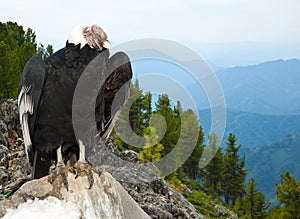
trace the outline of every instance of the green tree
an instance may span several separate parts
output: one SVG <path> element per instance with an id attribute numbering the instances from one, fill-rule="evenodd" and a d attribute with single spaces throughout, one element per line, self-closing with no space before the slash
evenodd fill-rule
<path id="1" fill-rule="evenodd" d="M 26 42 L 20 46 L 17 50 L 16 52 L 19 59 L 20 71 L 21 72 L 22 72 L 24 67 L 26 63 L 32 56 L 37 55 L 36 51 L 36 47 L 35 44 L 29 43 L 30 42 Z"/>
<path id="2" fill-rule="evenodd" d="M 9 45 L 10 50 L 15 50 L 22 45 L 25 41 L 25 31 L 24 31 L 22 26 L 20 26 L 15 22 L 10 22 L 4 23 L 0 22 L 0 42 L 3 41 L 8 47 Z"/>
<path id="3" fill-rule="evenodd" d="M 133 149 L 130 144 L 137 145 L 138 141 L 135 137 L 135 133 L 141 137 L 143 132 L 140 128 L 141 114 L 140 106 L 142 95 L 142 91 L 139 87 L 138 81 L 136 79 L 135 83 L 130 83 L 130 94 L 126 103 L 122 106 L 121 111 L 116 124 L 112 133 L 112 135 L 119 149 L 122 150 L 131 148 Z M 130 133 L 131 129 L 134 133 L 134 135 Z M 139 150 L 134 150 L 137 151 Z"/>
<path id="4" fill-rule="evenodd" d="M 245 170 L 245 157 L 241 158 L 238 154 L 239 148 L 240 150 L 241 145 L 236 146 L 236 136 L 230 133 L 228 137 L 226 142 L 227 146 L 226 151 L 224 158 L 224 173 L 222 183 L 222 188 L 225 201 L 226 204 L 234 204 L 237 199 L 241 199 L 245 193 L 245 189 L 244 182 L 247 174 L 247 170 Z"/>
<path id="5" fill-rule="evenodd" d="M 170 161 L 167 164 L 166 168 L 172 169 L 175 167 L 178 169 L 174 172 L 167 178 L 172 178 L 175 174 L 181 181 L 185 178 L 187 174 L 184 170 L 186 169 L 186 164 L 193 154 L 199 140 L 199 122 L 197 117 L 191 109 L 188 109 L 181 114 L 180 124 L 177 135 L 174 135 L 174 138 L 171 138 L 171 140 L 178 139 L 173 148 L 167 156 Z M 198 165 L 193 167 L 197 172 Z"/>
<path id="6" fill-rule="evenodd" d="M 40 43 L 37 49 L 37 55 L 42 57 L 44 59 L 48 58 L 49 56 L 53 54 L 53 47 L 50 45 L 49 45 L 45 48 L 44 49 L 44 45 Z"/>
<path id="7" fill-rule="evenodd" d="M 146 93 L 142 95 L 141 108 L 140 106 L 141 112 L 141 121 L 140 128 L 143 129 L 147 128 L 149 125 L 149 121 L 151 117 L 152 113 L 152 94 L 150 92 L 146 92 Z"/>
<path id="8" fill-rule="evenodd" d="M 187 175 L 190 179 L 197 180 L 198 180 L 201 178 L 203 170 L 199 168 L 199 161 L 203 152 L 204 132 L 203 134 L 202 128 L 203 127 L 199 126 L 199 130 L 198 139 L 194 149 L 191 155 L 187 160 L 183 166 L 184 170 L 183 170 Z"/>
<path id="9" fill-rule="evenodd" d="M 18 67 L 18 61 L 17 56 L 15 59 L 14 57 L 15 53 L 11 51 L 9 46 L 3 41 L 1 41 L 0 44 L 0 55 L 1 53 L 0 60 L 0 81 L 1 85 L 0 92 L 0 99 L 15 96 L 16 89 L 15 88 L 14 83 L 18 74 L 14 74 L 20 70 Z"/>
<path id="10" fill-rule="evenodd" d="M 158 98 L 157 102 L 155 104 L 156 108 L 153 114 L 157 114 L 164 118 L 165 122 L 161 121 L 157 125 L 161 127 L 166 124 L 166 128 L 164 136 L 161 142 L 164 146 L 164 149 L 162 153 L 162 157 L 169 153 L 173 149 L 177 142 L 179 138 L 180 128 L 180 116 L 178 112 L 175 116 L 175 114 L 173 109 L 172 108 L 171 103 L 167 94 L 163 94 L 158 97 Z"/>
<path id="11" fill-rule="evenodd" d="M 131 83 L 130 90 L 130 95 L 126 104 L 122 106 L 121 112 L 118 119 L 118 134 L 113 130 L 112 135 L 117 145 L 120 150 L 129 149 L 133 150 L 139 153 L 141 149 L 133 146 L 139 144 L 139 137 L 143 137 L 145 128 L 149 127 L 149 120 L 151 116 L 152 112 L 151 103 L 152 96 L 150 92 L 143 94 L 143 90 L 139 87 L 139 83 L 137 78 L 134 83 Z M 130 134 L 129 130 L 133 130 L 134 134 Z M 126 139 L 126 141 L 122 141 L 121 139 Z M 121 135 L 123 136 L 117 136 L 117 134 Z"/>
<path id="12" fill-rule="evenodd" d="M 135 132 L 136 133 L 142 136 L 143 134 L 144 129 L 149 126 L 149 120 L 151 116 L 152 112 L 151 102 L 152 96 L 150 92 L 146 92 L 144 95 L 142 90 L 139 85 L 139 81 L 136 79 L 134 83 L 132 84 L 131 85 L 129 98 L 128 103 L 133 103 L 130 107 L 129 115 L 130 121 L 129 121 L 132 128 Z"/>
<path id="13" fill-rule="evenodd" d="M 206 165 L 203 179 L 205 188 L 208 190 L 209 194 L 211 194 L 215 196 L 220 196 L 222 190 L 221 190 L 223 171 L 223 159 L 222 148 L 218 146 L 218 140 L 216 134 L 214 134 L 214 133 L 209 136 L 208 140 L 208 144 L 209 145 L 205 146 L 214 151 L 217 150 L 216 154 L 215 155 L 210 162 Z"/>
<path id="14" fill-rule="evenodd" d="M 30 28 L 29 27 L 25 33 L 25 37 L 24 35 L 25 39 L 25 43 L 28 43 L 34 45 L 36 48 L 36 35 L 34 31 Z"/>
<path id="15" fill-rule="evenodd" d="M 136 79 L 134 83 L 132 85 L 130 89 L 130 96 L 128 101 L 129 103 L 133 102 L 130 109 L 129 114 L 130 121 L 129 119 L 129 121 L 132 128 L 134 132 L 140 135 L 142 135 L 143 132 L 140 127 L 141 127 L 142 120 L 141 116 L 142 106 L 141 108 L 142 103 L 142 99 L 143 93 L 142 89 L 139 86 L 139 81 Z"/>
<path id="16" fill-rule="evenodd" d="M 267 214 L 267 210 L 270 205 L 270 203 L 266 201 L 263 193 L 259 192 L 256 188 L 256 183 L 254 179 L 250 179 L 248 182 L 246 189 L 246 194 L 242 202 L 242 206 L 241 207 L 243 210 L 247 218 L 252 219 L 261 219 L 266 218 Z"/>
<path id="17" fill-rule="evenodd" d="M 0 81 L 1 85 L 0 90 L 0 99 L 17 98 L 18 88 L 19 81 L 24 67 L 26 63 L 32 56 L 36 55 L 40 55 L 45 58 L 47 56 L 51 55 L 53 52 L 52 46 L 48 45 L 46 50 L 45 49 L 39 53 L 37 47 L 36 41 L 36 36 L 33 30 L 29 28 L 25 32 L 22 26 L 20 26 L 16 23 L 12 22 L 2 23 L 0 21 L 0 51 L 1 55 L 0 60 Z"/>
<path id="18" fill-rule="evenodd" d="M 276 184 L 276 193 L 278 201 L 281 203 L 281 208 L 277 208 L 277 213 L 279 213 L 280 217 L 284 217 L 288 219 L 299 219 L 300 217 L 300 182 L 297 182 L 295 178 L 294 178 L 290 175 L 289 171 L 286 171 L 286 172 L 280 175 L 280 184 Z"/>
<path id="19" fill-rule="evenodd" d="M 277 205 L 270 209 L 269 213 L 268 211 L 267 219 L 285 219 L 290 218 L 290 216 L 286 211 L 285 213 L 284 208 L 283 206 L 279 206 Z"/>
<path id="20" fill-rule="evenodd" d="M 158 142 L 158 137 L 154 128 L 152 127 L 148 127 L 144 129 L 144 136 L 146 140 L 146 142 L 145 146 L 140 153 L 140 156 L 141 160 L 145 161 L 149 161 L 152 162 L 160 159 L 161 157 L 161 152 L 163 148 L 163 145 Z"/>

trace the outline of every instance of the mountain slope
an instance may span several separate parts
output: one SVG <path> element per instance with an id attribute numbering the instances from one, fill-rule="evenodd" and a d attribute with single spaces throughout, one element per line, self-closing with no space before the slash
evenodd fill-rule
<path id="1" fill-rule="evenodd" d="M 246 153 L 246 160 L 247 168 L 249 171 L 248 177 L 251 178 L 253 177 L 257 183 L 257 188 L 265 194 L 268 199 L 274 201 L 276 198 L 275 187 L 275 183 L 279 183 L 280 174 L 285 172 L 285 171 L 289 170 L 292 176 L 299 180 L 300 180 L 300 164 L 299 160 L 300 148 L 300 134 L 296 134 L 298 135 L 288 136 L 267 146 L 262 147 L 257 149 L 248 150 Z"/>
<path id="2" fill-rule="evenodd" d="M 250 66 L 236 67 L 223 70 L 217 72 L 218 77 L 222 85 L 225 95 L 226 101 L 228 108 L 232 108 L 244 111 L 266 114 L 299 114 L 300 110 L 300 84 L 298 83 L 300 80 L 300 60 L 296 59 L 285 60 L 279 59 L 281 60 L 272 61 Z"/>
<path id="3" fill-rule="evenodd" d="M 270 144 L 288 135 L 292 135 L 300 133 L 300 115 L 266 115 L 239 111 L 228 109 L 226 117 L 226 129 L 222 144 L 224 147 L 227 136 L 231 133 L 236 134 L 239 144 L 242 144 L 242 148 L 248 147 L 252 148 Z M 210 122 L 210 110 L 199 110 L 200 125 L 203 127 L 205 135 L 209 135 Z"/>

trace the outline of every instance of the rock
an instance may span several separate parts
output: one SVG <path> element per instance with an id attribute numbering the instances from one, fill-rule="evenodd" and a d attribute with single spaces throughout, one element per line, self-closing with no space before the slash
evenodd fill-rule
<path id="1" fill-rule="evenodd" d="M 45 200 L 44 204 L 46 203 L 50 206 L 54 203 L 62 205 L 69 205 L 69 207 L 74 209 L 74 215 L 79 214 L 77 218 L 92 218 L 99 219 L 103 218 L 137 219 L 150 218 L 139 206 L 119 183 L 107 172 L 103 172 L 100 177 L 94 173 L 94 184 L 92 188 L 88 190 L 89 183 L 86 176 L 76 178 L 73 173 L 68 173 L 69 192 L 62 186 L 57 190 L 48 182 L 48 178 L 47 176 L 37 180 L 33 180 L 22 185 L 20 189 L 12 196 L 10 200 L 0 201 L 0 217 L 2 216 L 8 211 L 9 215 L 14 210 L 6 210 L 9 208 L 13 208 L 17 212 L 16 208 L 22 208 L 23 205 L 32 207 L 36 201 L 36 206 L 40 206 L 38 200 Z M 41 211 L 38 215 L 42 215 Z M 65 212 L 68 214 L 73 212 Z"/>
<path id="2" fill-rule="evenodd" d="M 13 100 L 1 101 L 0 99 L 0 182 L 1 186 L 0 191 L 0 201 L 3 196 L 4 191 L 9 191 L 13 192 L 19 188 L 22 184 L 28 180 L 30 173 L 30 166 L 27 160 L 25 155 L 24 146 L 21 140 L 22 134 L 21 127 L 19 123 L 19 117 L 18 110 L 17 101 Z"/>
<path id="3" fill-rule="evenodd" d="M 17 137 L 21 136 L 21 128 L 19 122 L 17 101 L 13 100 L 1 101 L 0 99 L 0 144 L 9 146 L 13 144 Z"/>
<path id="4" fill-rule="evenodd" d="M 189 187 L 183 184 L 180 189 L 182 192 L 186 192 L 187 193 L 192 194 L 193 192 Z"/>
<path id="5" fill-rule="evenodd" d="M 219 218 L 221 218 L 225 216 L 226 215 L 230 215 L 226 218 L 229 219 L 238 219 L 238 216 L 232 212 L 228 210 L 228 209 L 224 207 L 219 205 L 215 205 L 214 207 L 215 211 L 214 211 L 216 215 L 218 215 Z"/>
<path id="6" fill-rule="evenodd" d="M 108 147 L 103 147 L 95 148 L 95 151 L 87 158 L 90 162 L 99 167 L 100 170 L 104 170 L 112 174 L 112 176 L 120 182 L 131 196 L 151 218 L 161 219 L 176 218 L 206 218 L 194 208 L 192 204 L 187 201 L 182 194 L 163 181 L 163 179 L 156 174 L 154 170 L 155 168 L 150 165 L 147 165 L 135 159 L 134 153 L 117 151 L 116 147 L 110 146 Z M 110 141 L 110 145 L 114 143 Z"/>
<path id="7" fill-rule="evenodd" d="M 126 150 L 122 153 L 120 153 L 120 157 L 125 160 L 132 162 L 137 162 L 139 159 L 139 154 L 137 152 L 130 150 Z"/>

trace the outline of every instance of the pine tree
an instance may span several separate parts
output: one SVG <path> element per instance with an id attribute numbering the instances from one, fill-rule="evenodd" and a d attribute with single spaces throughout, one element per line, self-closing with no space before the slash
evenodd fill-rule
<path id="1" fill-rule="evenodd" d="M 42 57 L 44 59 L 48 58 L 53 52 L 53 47 L 50 45 L 49 45 L 45 48 L 44 49 L 44 45 L 40 43 L 37 49 L 37 55 Z"/>
<path id="2" fill-rule="evenodd" d="M 191 109 L 188 109 L 181 114 L 181 118 L 180 135 L 178 132 L 178 136 L 174 136 L 179 138 L 177 144 L 176 142 L 176 147 L 171 151 L 176 153 L 176 159 L 180 166 L 184 164 L 192 154 L 195 149 L 195 146 L 197 146 L 199 134 L 199 122 L 196 115 L 194 113 Z M 197 168 L 197 165 L 194 167 L 192 168 Z M 183 170 L 182 168 L 181 171 Z"/>
<path id="3" fill-rule="evenodd" d="M 0 99 L 3 98 L 16 97 L 17 87 L 15 84 L 17 82 L 15 77 L 19 76 L 21 74 L 20 69 L 18 66 L 19 64 L 18 57 L 14 58 L 15 54 L 15 52 L 11 51 L 9 46 L 5 44 L 4 40 L 3 42 L 0 42 L 0 55 L 1 53 L 0 60 L 0 81 L 1 85 L 0 92 Z M 18 72 L 17 74 L 15 73 Z"/>
<path id="4" fill-rule="evenodd" d="M 278 201 L 282 204 L 282 206 L 280 210 L 280 215 L 283 216 L 288 219 L 291 218 L 295 219 L 299 219 L 300 217 L 300 182 L 297 182 L 295 178 L 294 178 L 290 175 L 289 171 L 286 171 L 286 172 L 280 175 L 280 183 L 282 184 L 276 184 L 276 193 Z"/>
<path id="5" fill-rule="evenodd" d="M 247 174 L 247 170 L 245 170 L 245 157 L 240 158 L 238 154 L 239 148 L 240 150 L 241 145 L 236 146 L 236 137 L 231 132 L 227 139 L 227 145 L 226 152 L 224 158 L 224 173 L 222 183 L 222 188 L 225 201 L 226 204 L 234 204 L 235 201 L 240 198 L 241 199 L 245 193 L 244 182 Z"/>
<path id="6" fill-rule="evenodd" d="M 23 44 L 24 44 L 25 40 L 27 35 L 23 29 L 23 27 L 18 25 L 16 22 L 8 22 L 4 23 L 0 22 L 0 42 L 4 42 L 8 47 L 9 45 L 10 50 L 15 50 Z"/>
<path id="7" fill-rule="evenodd" d="M 202 128 L 203 127 L 199 126 L 199 130 L 198 139 L 194 149 L 191 155 L 188 159 L 183 166 L 184 170 L 184 171 L 190 179 L 197 180 L 198 180 L 198 182 L 202 175 L 202 171 L 199 167 L 199 161 L 203 152 L 204 132 L 203 134 Z"/>
<path id="8" fill-rule="evenodd" d="M 205 188 L 207 189 L 209 193 L 215 196 L 220 196 L 221 194 L 221 188 L 223 172 L 223 159 L 222 148 L 218 146 L 218 140 L 216 134 L 215 135 L 214 133 L 209 136 L 208 141 L 208 145 L 205 147 L 209 147 L 212 150 L 217 150 L 216 154 L 215 155 L 211 161 L 206 165 L 204 175 L 204 180 L 203 178 Z"/>
<path id="9" fill-rule="evenodd" d="M 135 145 L 139 145 L 140 141 L 139 142 L 139 137 L 143 137 L 144 133 L 144 129 L 149 126 L 149 120 L 151 116 L 152 111 L 151 104 L 151 100 L 152 96 L 149 92 L 144 95 L 143 90 L 139 87 L 139 83 L 137 78 L 134 83 L 131 83 L 130 90 L 130 95 L 126 104 L 122 106 L 121 112 L 119 116 L 118 121 L 116 124 L 115 129 L 112 133 L 112 135 L 117 145 L 120 150 L 129 149 L 139 152 L 141 151 L 141 148 L 135 147 Z"/>
<path id="10" fill-rule="evenodd" d="M 140 106 L 141 112 L 141 126 L 140 124 L 141 129 L 146 129 L 144 128 L 149 127 L 149 119 L 151 118 L 152 112 L 152 94 L 150 92 L 146 92 L 143 96 L 142 94 L 141 108 Z"/>
<path id="11" fill-rule="evenodd" d="M 175 114 L 172 110 L 169 118 L 175 118 L 173 121 L 171 119 L 171 127 L 168 122 L 168 127 L 164 137 L 161 142 L 163 141 L 167 143 L 164 144 L 170 144 L 168 153 L 164 150 L 166 154 L 164 158 L 164 166 L 160 168 L 162 168 L 164 173 L 168 173 L 173 172 L 166 179 L 171 179 L 175 175 L 182 179 L 186 177 L 186 174 L 183 173 L 185 168 L 184 167 L 185 162 L 189 159 L 190 156 L 193 152 L 198 141 L 199 129 L 199 122 L 196 115 L 194 114 L 192 110 L 188 109 L 189 110 L 183 112 L 180 116 L 180 121 L 176 120 Z M 176 122 L 180 122 L 180 126 L 174 125 L 174 120 Z M 168 145 L 164 145 L 165 148 Z M 195 166 L 191 168 L 198 167 Z M 174 168 L 176 171 L 174 172 Z"/>
<path id="12" fill-rule="evenodd" d="M 141 160 L 145 161 L 149 161 L 152 162 L 160 159 L 161 157 L 161 152 L 163 149 L 163 145 L 159 143 L 157 143 L 158 141 L 158 137 L 156 134 L 155 128 L 151 127 L 148 127 L 144 129 L 144 136 L 146 140 L 146 142 L 145 146 L 140 153 L 140 156 Z"/>
<path id="13" fill-rule="evenodd" d="M 142 135 L 143 131 L 141 130 L 142 118 L 141 114 L 142 110 L 143 91 L 142 90 L 139 86 L 139 82 L 136 78 L 134 85 L 133 83 L 130 90 L 130 96 L 128 102 L 133 104 L 130 106 L 129 115 L 129 120 L 131 127 L 136 134 Z"/>
<path id="14" fill-rule="evenodd" d="M 166 126 L 165 133 L 163 138 L 160 143 L 164 145 L 164 149 L 162 152 L 162 156 L 164 156 L 169 153 L 173 149 L 177 142 L 179 138 L 180 128 L 180 117 L 175 115 L 171 105 L 171 103 L 167 94 L 163 94 L 158 97 L 158 99 L 156 103 L 155 102 L 156 109 L 153 113 L 153 114 L 157 114 L 164 118 L 165 122 L 161 121 L 157 121 L 157 126 L 162 128 L 165 124 Z"/>
<path id="15" fill-rule="evenodd" d="M 26 63 L 31 57 L 35 55 L 39 55 L 43 56 L 44 54 L 39 54 L 37 50 L 36 36 L 33 30 L 29 28 L 25 32 L 22 26 L 20 26 L 16 23 L 11 22 L 3 23 L 0 22 L 0 82 L 0 99 L 17 98 L 18 88 L 19 81 L 24 67 Z M 48 45 L 47 50 L 47 55 L 51 55 L 53 51 L 52 46 Z"/>
<path id="16" fill-rule="evenodd" d="M 246 190 L 246 194 L 242 202 L 242 206 L 241 207 L 243 210 L 245 215 L 250 219 L 261 219 L 266 217 L 267 215 L 267 210 L 270 205 L 270 203 L 266 201 L 263 193 L 259 192 L 256 188 L 256 183 L 254 179 L 250 179 L 248 182 Z"/>

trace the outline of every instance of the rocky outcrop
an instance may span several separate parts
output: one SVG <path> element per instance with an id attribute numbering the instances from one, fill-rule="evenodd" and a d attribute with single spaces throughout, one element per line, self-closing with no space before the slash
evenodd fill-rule
<path id="1" fill-rule="evenodd" d="M 24 183 L 28 180 L 30 172 L 30 166 L 27 162 L 23 144 L 21 139 L 22 135 L 21 127 L 19 123 L 18 110 L 17 101 L 13 100 L 3 101 L 0 100 L 0 200 L 3 199 L 3 195 L 5 191 L 12 192 L 16 190 Z"/>
<path id="2" fill-rule="evenodd" d="M 0 100 L 0 144 L 4 145 L 8 145 L 10 146 L 14 145 L 16 139 L 21 136 L 21 128 L 19 123 L 18 110 L 17 101 L 13 100 L 8 100 L 6 101 Z"/>
<path id="3" fill-rule="evenodd" d="M 132 197 L 143 209 L 152 218 L 161 219 L 184 218 L 206 218 L 198 212 L 193 206 L 193 205 L 186 200 L 181 193 L 169 185 L 160 177 L 155 172 L 155 167 L 143 163 L 139 161 L 136 153 L 130 151 L 120 152 L 112 140 L 109 140 L 106 147 L 100 147 L 95 149 L 92 154 L 88 157 L 89 161 L 95 165 L 99 166 L 100 169 L 110 172 L 114 178 L 118 180 Z"/>
<path id="4" fill-rule="evenodd" d="M 69 172 L 68 176 L 69 192 L 63 186 L 57 191 L 48 181 L 46 176 L 37 180 L 33 180 L 24 184 L 11 198 L 11 200 L 7 200 L 0 202 L 0 218 L 7 210 L 8 212 L 7 217 L 17 214 L 24 217 L 17 207 L 21 205 L 27 204 L 27 208 L 30 208 L 34 209 L 38 213 L 42 214 L 46 213 L 38 210 L 38 204 L 34 203 L 38 200 L 44 200 L 48 202 L 56 203 L 54 206 L 50 206 L 46 209 L 42 209 L 49 212 L 48 219 L 53 212 L 54 211 L 50 208 L 57 209 L 57 205 L 65 206 L 66 204 L 73 206 L 72 212 L 65 212 L 65 218 L 69 214 L 77 215 L 77 218 L 102 219 L 110 218 L 131 219 L 146 219 L 150 218 L 139 206 L 119 183 L 107 172 L 103 172 L 100 176 L 94 174 L 94 184 L 92 188 L 88 190 L 89 183 L 86 176 L 81 176 L 75 179 L 75 175 Z M 63 214 L 59 216 L 63 219 Z M 34 204 L 29 205 L 26 203 L 32 203 Z M 30 211 L 27 209 L 24 212 Z"/>

